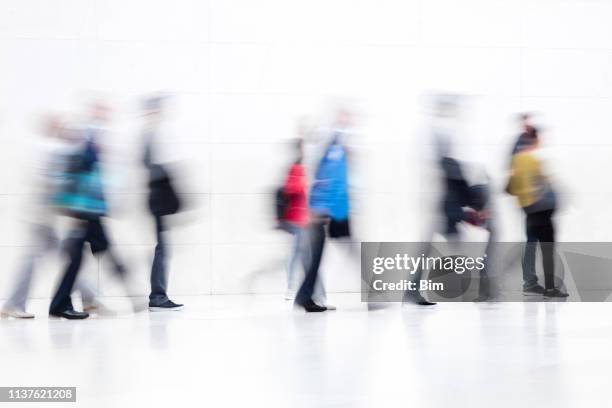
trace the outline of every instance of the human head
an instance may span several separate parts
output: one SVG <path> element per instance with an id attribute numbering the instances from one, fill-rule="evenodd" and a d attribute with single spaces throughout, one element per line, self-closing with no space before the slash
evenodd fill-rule
<path id="1" fill-rule="evenodd" d="M 524 133 L 528 133 L 529 129 L 533 128 L 532 121 L 532 117 L 531 113 L 527 112 L 519 114 L 518 119 L 521 129 Z"/>
<path id="2" fill-rule="evenodd" d="M 298 137 L 304 139 L 308 139 L 312 135 L 313 129 L 312 119 L 306 116 L 303 116 L 298 118 L 296 126 L 296 132 Z"/>
<path id="3" fill-rule="evenodd" d="M 70 126 L 66 120 L 58 115 L 52 114 L 44 118 L 41 122 L 42 134 L 47 137 L 70 143 L 78 141 L 80 137 L 78 129 L 73 126 Z"/>
<path id="4" fill-rule="evenodd" d="M 296 158 L 296 162 L 301 162 L 303 159 L 303 150 L 304 140 L 301 138 L 297 138 L 292 141 L 292 148 L 294 149 L 294 153 Z"/>
<path id="5" fill-rule="evenodd" d="M 341 107 L 336 110 L 335 121 L 335 126 L 341 129 L 349 128 L 352 124 L 353 118 L 352 112 L 348 109 L 344 107 Z"/>
<path id="6" fill-rule="evenodd" d="M 61 119 L 56 115 L 48 115 L 41 121 L 42 132 L 44 135 L 53 138 L 58 137 L 63 126 Z"/>
<path id="7" fill-rule="evenodd" d="M 97 122 L 106 122 L 109 120 L 111 111 L 108 105 L 102 101 L 98 100 L 92 102 L 90 108 L 90 118 Z"/>
<path id="8" fill-rule="evenodd" d="M 454 118 L 458 116 L 461 103 L 461 96 L 456 94 L 452 94 L 439 94 L 435 95 L 434 102 L 434 116 L 441 118 Z"/>
<path id="9" fill-rule="evenodd" d="M 150 121 L 156 121 L 161 119 L 161 116 L 164 109 L 165 97 L 162 95 L 154 95 L 148 97 L 144 99 L 142 104 L 143 112 L 146 118 Z"/>
<path id="10" fill-rule="evenodd" d="M 525 137 L 523 138 L 522 149 L 520 150 L 530 150 L 534 149 L 538 147 L 540 143 L 539 136 L 539 131 L 536 127 L 532 126 L 527 126 L 525 133 Z"/>

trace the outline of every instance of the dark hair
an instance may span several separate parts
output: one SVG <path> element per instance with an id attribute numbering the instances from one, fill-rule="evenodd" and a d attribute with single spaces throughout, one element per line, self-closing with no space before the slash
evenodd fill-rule
<path id="1" fill-rule="evenodd" d="M 537 144 L 539 139 L 539 132 L 537 128 L 533 126 L 528 126 L 525 133 L 524 144 L 527 146 L 531 146 Z"/>
<path id="2" fill-rule="evenodd" d="M 296 138 L 292 140 L 291 146 L 296 154 L 296 158 L 295 163 L 301 163 L 303 158 L 302 156 L 303 154 L 303 150 L 304 140 L 301 138 Z"/>
<path id="3" fill-rule="evenodd" d="M 295 149 L 299 151 L 301 149 L 302 149 L 304 142 L 302 138 L 295 138 L 293 141 L 293 145 Z"/>

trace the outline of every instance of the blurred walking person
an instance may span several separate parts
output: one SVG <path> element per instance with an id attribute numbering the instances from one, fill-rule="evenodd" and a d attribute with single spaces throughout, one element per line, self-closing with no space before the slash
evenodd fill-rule
<path id="1" fill-rule="evenodd" d="M 280 228 L 293 236 L 293 242 L 289 258 L 287 264 L 287 288 L 285 299 L 290 300 L 294 299 L 298 284 L 299 268 L 303 266 L 306 269 L 310 261 L 307 239 L 308 211 L 306 172 L 303 163 L 303 139 L 298 139 L 294 142 L 296 158 L 290 168 L 281 192 L 281 196 L 280 200 L 284 203 L 279 220 Z"/>
<path id="2" fill-rule="evenodd" d="M 167 216 L 178 213 L 181 205 L 173 185 L 173 181 L 168 168 L 159 161 L 156 147 L 160 136 L 160 126 L 162 121 L 164 96 L 153 96 L 144 101 L 144 112 L 145 124 L 143 133 L 144 145 L 144 155 L 143 162 L 148 172 L 149 180 L 149 196 L 148 201 L 149 209 L 154 219 L 157 244 L 155 249 L 150 278 L 151 291 L 149 297 L 149 311 L 177 311 L 182 309 L 184 305 L 175 303 L 169 299 L 167 294 L 168 282 L 168 272 L 167 267 L 168 249 L 165 237 L 167 230 Z"/>
<path id="3" fill-rule="evenodd" d="M 34 181 L 36 192 L 28 212 L 31 218 L 29 222 L 29 233 L 32 244 L 28 249 L 21 262 L 14 285 L 0 313 L 4 316 L 18 318 L 35 318 L 34 314 L 26 312 L 26 303 L 35 269 L 41 259 L 54 251 L 59 250 L 60 240 L 55 229 L 57 214 L 51 204 L 52 196 L 57 187 L 58 180 L 57 176 L 65 165 L 67 156 L 74 147 L 74 135 L 68 130 L 63 122 L 57 116 L 51 116 L 44 121 L 43 130 L 47 140 L 40 145 L 44 148 L 43 155 L 36 164 L 37 168 L 36 177 Z"/>
<path id="4" fill-rule="evenodd" d="M 538 129 L 531 127 L 527 131 L 523 143 L 512 158 L 511 175 L 507 189 L 509 193 L 517 197 L 519 203 L 526 215 L 526 229 L 527 239 L 523 259 L 523 291 L 525 295 L 542 295 L 546 298 L 563 298 L 569 295 L 555 286 L 555 269 L 554 260 L 555 232 L 552 218 L 557 205 L 557 198 L 550 180 L 544 173 L 542 163 L 537 151 L 540 144 Z M 545 288 L 538 285 L 537 277 L 535 271 L 536 247 L 539 242 L 541 248 L 544 274 Z"/>
<path id="5" fill-rule="evenodd" d="M 72 228 L 65 242 L 65 246 L 69 261 L 51 303 L 49 310 L 50 316 L 71 319 L 86 319 L 90 313 L 75 310 L 72 303 L 71 296 L 81 265 L 85 243 L 89 243 L 90 249 L 94 255 L 108 254 L 114 265 L 114 270 L 120 278 L 125 279 L 126 272 L 125 268 L 110 250 L 110 243 L 101 218 L 107 214 L 107 205 L 104 195 L 100 159 L 99 140 L 104 132 L 104 127 L 108 119 L 109 109 L 105 104 L 96 101 L 91 107 L 89 122 L 81 132 L 78 149 L 69 158 L 61 177 L 63 186 L 59 188 L 53 200 L 56 207 L 71 218 Z M 84 307 L 95 300 L 95 294 L 90 290 L 82 294 Z"/>
<path id="6" fill-rule="evenodd" d="M 327 234 L 332 238 L 345 238 L 350 237 L 348 177 L 348 165 L 347 152 L 342 139 L 348 133 L 348 129 L 351 124 L 351 113 L 341 108 L 336 114 L 335 128 L 330 141 L 317 168 L 311 191 L 309 204 L 310 210 L 309 242 L 310 252 L 310 261 L 302 284 L 295 298 L 295 304 L 303 308 L 308 312 L 320 312 L 336 309 L 329 305 L 316 304 L 314 296 L 316 285 L 320 284 L 319 271 Z"/>
<path id="7" fill-rule="evenodd" d="M 434 110 L 432 118 L 432 133 L 435 151 L 434 156 L 441 176 L 442 186 L 442 192 L 439 209 L 441 222 L 435 223 L 428 236 L 429 241 L 424 244 L 420 253 L 427 255 L 432 251 L 432 243 L 435 233 L 441 234 L 450 244 L 457 244 L 460 238 L 460 224 L 469 224 L 486 230 L 488 234 L 486 249 L 487 259 L 479 277 L 479 294 L 476 300 L 480 301 L 489 300 L 497 295 L 496 282 L 493 278 L 492 263 L 494 244 L 496 237 L 492 213 L 492 206 L 489 190 L 489 179 L 484 171 L 480 171 L 481 175 L 478 180 L 475 176 L 468 179 L 465 170 L 467 162 L 458 160 L 455 143 L 456 134 L 459 123 L 459 112 L 462 100 L 461 95 L 447 94 L 439 94 L 434 97 Z M 404 302 L 425 306 L 431 306 L 436 304 L 426 299 L 421 290 L 406 290 L 404 294 Z M 420 266 L 411 278 L 418 289 L 423 273 L 423 266 Z"/>
<path id="8" fill-rule="evenodd" d="M 536 272 L 536 268 L 535 245 L 529 244 L 524 249 L 522 264 L 523 276 L 523 294 L 526 296 L 540 296 L 544 294 L 545 288 L 539 284 Z M 513 146 L 510 158 L 510 177 L 512 173 L 513 158 L 519 153 L 524 151 L 531 143 L 531 139 L 537 131 L 532 122 L 532 115 L 528 113 L 523 113 L 519 115 L 519 124 L 521 131 Z M 508 184 L 506 191 L 510 194 L 510 187 Z M 529 228 L 526 223 L 526 230 Z"/>
<path id="9" fill-rule="evenodd" d="M 294 300 L 296 292 L 301 282 L 302 277 L 307 270 L 310 263 L 310 249 L 308 229 L 309 218 L 308 197 L 308 179 L 304 154 L 306 141 L 310 135 L 311 129 L 308 119 L 304 117 L 298 121 L 297 131 L 298 137 L 290 142 L 291 165 L 284 175 L 282 185 L 275 190 L 275 210 L 276 220 L 275 229 L 290 234 L 292 243 L 289 255 L 284 254 L 281 260 L 267 263 L 249 276 L 248 281 L 250 287 L 255 278 L 264 273 L 269 273 L 283 268 L 286 272 L 287 280 L 287 288 L 285 294 L 285 300 Z M 314 291 L 314 300 L 321 305 L 326 303 L 324 287 L 319 279 Z"/>

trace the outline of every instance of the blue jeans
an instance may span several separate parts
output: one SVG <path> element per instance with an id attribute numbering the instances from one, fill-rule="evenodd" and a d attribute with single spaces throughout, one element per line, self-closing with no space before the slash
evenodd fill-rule
<path id="1" fill-rule="evenodd" d="M 155 220 L 157 243 L 155 250 L 150 279 L 151 288 L 151 292 L 149 296 L 149 306 L 158 306 L 169 300 L 167 294 L 167 270 L 166 263 L 167 253 L 166 244 L 164 238 L 164 230 L 163 221 L 161 216 L 155 216 Z"/>
<path id="2" fill-rule="evenodd" d="M 309 252 L 305 241 L 307 234 L 306 229 L 285 221 L 284 227 L 294 238 L 292 247 L 287 266 L 287 280 L 288 290 L 292 292 L 297 289 L 298 268 L 302 265 L 307 265 L 309 262 Z"/>
<path id="3" fill-rule="evenodd" d="M 325 289 L 319 275 L 319 270 L 326 239 L 326 221 L 313 221 L 310 226 L 307 234 L 308 248 L 303 252 L 307 255 L 303 257 L 305 274 L 304 279 L 295 297 L 295 304 L 300 305 L 304 305 L 311 301 L 323 306 L 326 302 Z"/>

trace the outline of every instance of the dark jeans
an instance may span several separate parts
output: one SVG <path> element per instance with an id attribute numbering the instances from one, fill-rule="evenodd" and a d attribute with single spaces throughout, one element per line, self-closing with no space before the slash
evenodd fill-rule
<path id="1" fill-rule="evenodd" d="M 151 292 L 149 296 L 149 306 L 158 306 L 169 300 L 167 294 L 167 268 L 166 264 L 167 256 L 167 249 L 163 234 L 165 230 L 162 217 L 160 216 L 155 216 L 155 220 L 157 243 L 155 250 L 150 279 L 151 287 Z"/>
<path id="2" fill-rule="evenodd" d="M 526 224 L 527 242 L 525 248 L 522 265 L 523 271 L 524 288 L 529 288 L 537 285 L 536 267 L 535 269 L 537 244 L 539 243 L 541 248 L 543 264 L 545 285 L 545 289 L 551 289 L 555 287 L 554 276 L 554 253 L 555 235 L 552 220 L 553 211 L 549 210 L 528 214 L 527 213 Z"/>
<path id="3" fill-rule="evenodd" d="M 303 257 L 303 261 L 305 270 L 306 271 L 304 280 L 296 295 L 295 304 L 300 305 L 304 305 L 312 301 L 318 278 L 318 273 L 321 261 L 326 238 L 325 226 L 327 222 L 318 220 L 312 223 L 310 227 L 309 234 L 311 251 L 309 262 Z"/>
<path id="4" fill-rule="evenodd" d="M 73 310 L 73 307 L 70 296 L 82 262 L 83 250 L 85 243 L 89 242 L 93 254 L 97 254 L 106 251 L 109 246 L 107 236 L 101 223 L 99 218 L 79 221 L 77 226 L 67 239 L 66 244 L 66 251 L 69 257 L 69 262 L 55 294 L 50 305 L 50 313 L 57 314 L 67 310 Z"/>

